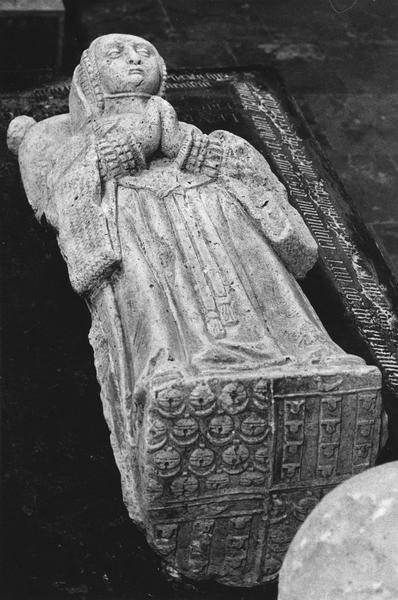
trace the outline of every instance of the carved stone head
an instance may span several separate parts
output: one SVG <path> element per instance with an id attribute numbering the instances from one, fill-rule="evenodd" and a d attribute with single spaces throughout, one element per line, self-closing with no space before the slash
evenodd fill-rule
<path id="1" fill-rule="evenodd" d="M 80 63 L 74 72 L 70 96 L 70 111 L 73 129 L 79 129 L 94 117 L 100 116 L 104 108 L 106 96 L 121 94 L 163 95 L 167 76 L 165 64 L 155 47 L 149 42 L 139 37 L 125 34 L 109 34 L 98 38 L 92 42 L 88 49 L 83 52 Z"/>
<path id="2" fill-rule="evenodd" d="M 162 74 L 159 62 L 159 56 L 153 45 L 144 39 L 134 36 L 120 34 L 105 36 L 98 39 L 94 46 L 95 57 L 101 82 L 105 93 L 112 94 L 134 92 L 132 93 L 157 94 L 162 82 Z"/>

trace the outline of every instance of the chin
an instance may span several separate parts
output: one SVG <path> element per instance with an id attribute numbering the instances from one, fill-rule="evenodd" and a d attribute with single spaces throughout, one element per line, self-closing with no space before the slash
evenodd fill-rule
<path id="1" fill-rule="evenodd" d="M 144 82 L 144 78 L 142 75 L 138 74 L 130 74 L 125 84 L 132 85 L 135 87 L 137 87 L 143 84 Z"/>
<path id="2" fill-rule="evenodd" d="M 141 91 L 139 87 L 136 85 L 130 83 L 126 83 L 126 84 L 117 88 L 114 93 L 118 94 L 123 93 L 137 93 Z"/>

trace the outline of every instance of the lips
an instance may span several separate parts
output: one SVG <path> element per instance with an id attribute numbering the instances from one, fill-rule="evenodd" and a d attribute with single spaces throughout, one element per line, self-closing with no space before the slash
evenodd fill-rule
<path id="1" fill-rule="evenodd" d="M 143 73 L 143 69 L 139 68 L 131 68 L 127 71 L 131 74 L 137 74 L 142 75 Z"/>

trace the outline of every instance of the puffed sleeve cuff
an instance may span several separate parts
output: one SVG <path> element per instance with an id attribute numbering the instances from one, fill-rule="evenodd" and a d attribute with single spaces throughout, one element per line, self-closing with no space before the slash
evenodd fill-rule
<path id="1" fill-rule="evenodd" d="M 219 174 L 223 151 L 222 147 L 221 140 L 212 137 L 195 130 L 191 130 L 185 135 L 178 154 L 176 158 L 177 163 L 180 169 L 193 173 L 200 173 L 216 178 Z"/>
<path id="2" fill-rule="evenodd" d="M 85 186 L 85 178 L 76 177 L 75 193 L 69 193 L 65 189 L 64 202 L 61 217 L 62 225 L 59 232 L 58 240 L 61 251 L 67 263 L 69 275 L 72 286 L 77 293 L 82 295 L 89 294 L 111 275 L 121 265 L 121 255 L 120 248 L 113 243 L 109 230 L 110 225 L 101 206 L 96 203 L 94 195 L 95 180 L 93 175 L 94 185 L 90 186 L 90 181 Z M 69 190 L 73 192 L 73 186 Z"/>
<path id="3" fill-rule="evenodd" d="M 106 131 L 104 126 L 96 124 L 95 130 L 96 136 L 96 150 L 98 158 L 98 162 L 101 179 L 106 180 L 115 179 L 132 173 L 146 167 L 146 161 L 142 149 L 135 139 L 133 134 L 116 128 Z"/>

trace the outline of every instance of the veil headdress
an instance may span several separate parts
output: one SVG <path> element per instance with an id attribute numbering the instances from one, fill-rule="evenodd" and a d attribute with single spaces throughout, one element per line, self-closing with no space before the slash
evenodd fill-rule
<path id="1" fill-rule="evenodd" d="M 75 133 L 89 124 L 95 128 L 95 120 L 102 114 L 105 104 L 105 96 L 103 87 L 101 81 L 95 55 L 96 46 L 104 39 L 113 37 L 116 34 L 110 34 L 95 39 L 90 45 L 82 54 L 80 62 L 76 68 L 73 75 L 69 99 L 69 107 L 71 120 L 72 130 Z M 163 96 L 165 92 L 167 76 L 166 66 L 164 61 L 157 51 L 155 47 L 151 44 L 157 60 L 159 71 L 159 87 L 154 95 Z M 133 39 L 137 36 L 129 36 Z"/>

